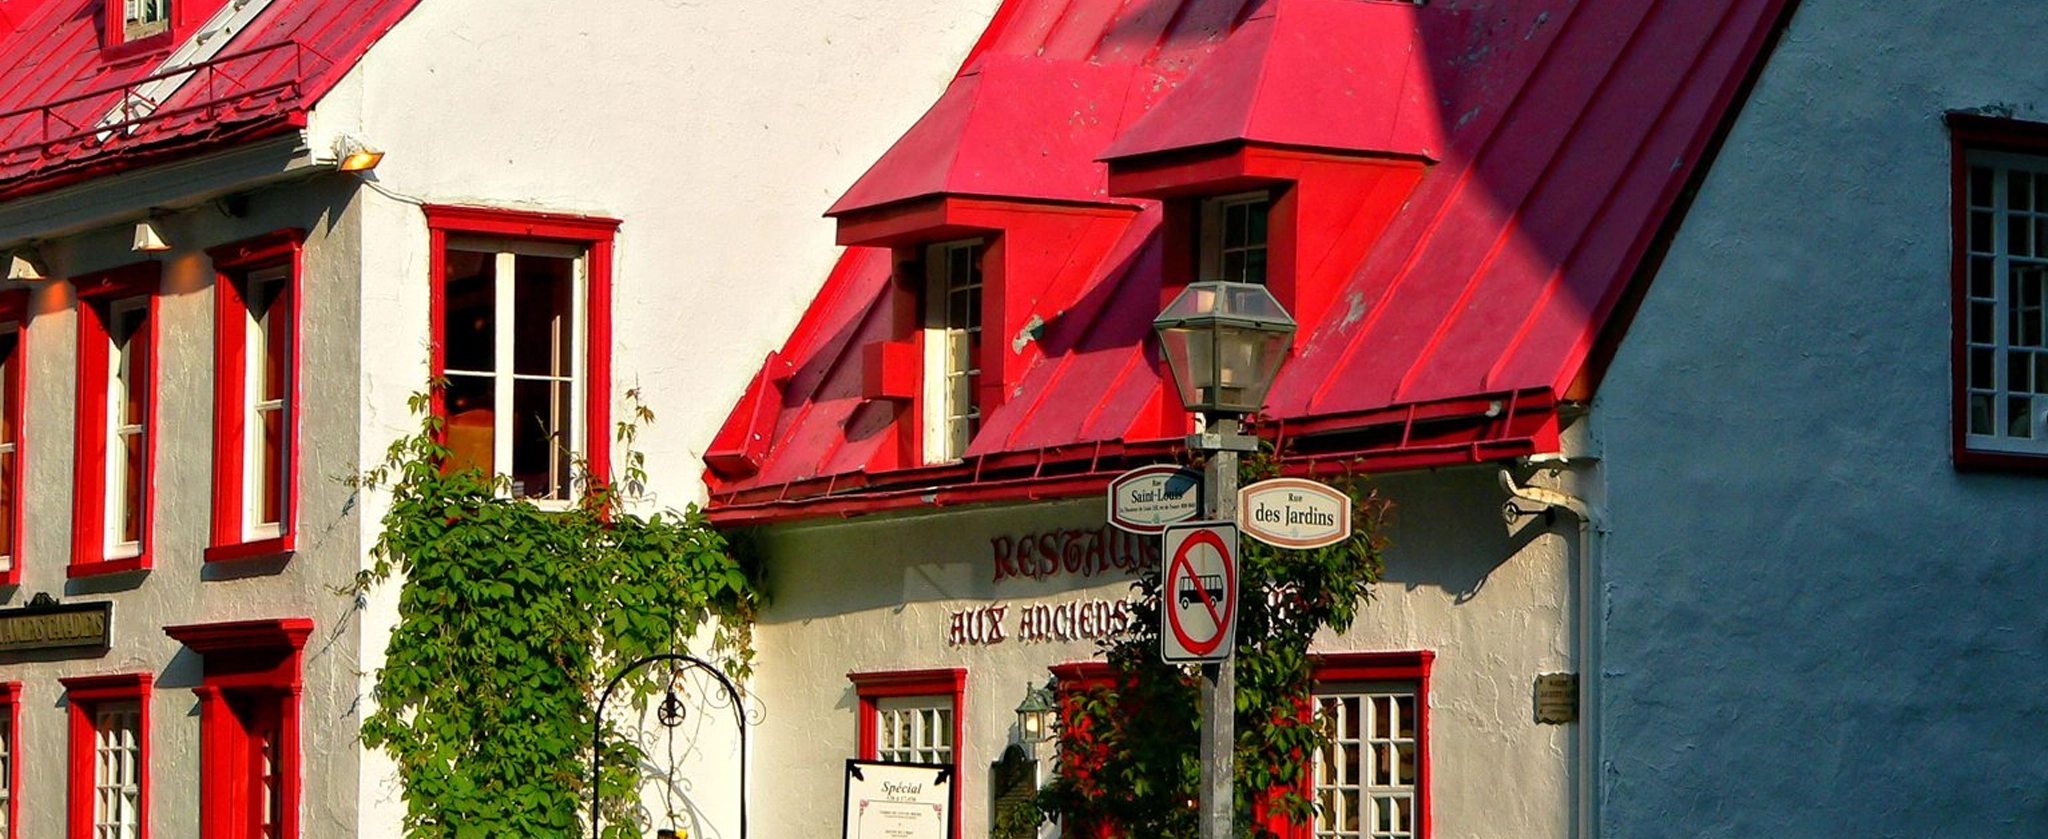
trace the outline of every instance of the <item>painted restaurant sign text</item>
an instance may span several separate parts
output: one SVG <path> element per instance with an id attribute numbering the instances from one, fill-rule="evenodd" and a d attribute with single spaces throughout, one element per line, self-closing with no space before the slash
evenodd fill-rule
<path id="1" fill-rule="evenodd" d="M 1090 577 L 1112 573 L 1130 575 L 1158 566 L 1159 558 L 1157 537 L 1126 532 L 1109 526 L 1096 529 L 1057 529 L 1017 536 L 1001 535 L 991 539 L 994 582 L 1002 582 L 1009 579 L 1046 579 L 1059 575 Z"/>

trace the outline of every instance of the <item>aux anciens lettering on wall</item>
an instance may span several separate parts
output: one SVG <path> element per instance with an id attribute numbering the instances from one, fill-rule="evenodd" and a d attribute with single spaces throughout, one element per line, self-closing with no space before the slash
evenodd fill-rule
<path id="1" fill-rule="evenodd" d="M 1017 620 L 1010 621 L 1011 604 L 1001 603 L 953 611 L 950 616 L 948 643 L 953 646 L 984 646 L 1002 643 L 1014 636 L 1018 641 L 1029 643 L 1100 639 L 1118 634 L 1129 628 L 1133 619 L 1131 601 L 1096 598 L 1055 604 L 1031 603 L 1016 606 Z"/>

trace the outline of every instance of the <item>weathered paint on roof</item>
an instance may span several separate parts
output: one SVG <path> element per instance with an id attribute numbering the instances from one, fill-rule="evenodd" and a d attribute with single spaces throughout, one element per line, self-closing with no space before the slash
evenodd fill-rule
<path id="1" fill-rule="evenodd" d="M 867 212 L 936 194 L 1089 200 L 1108 194 L 1095 161 L 1198 146 L 1250 145 L 1429 162 L 1417 179 L 1394 177 L 1375 195 L 1325 199 L 1315 220 L 1326 250 L 1297 254 L 1298 270 L 1332 284 L 1329 306 L 1303 324 L 1261 419 L 1317 457 L 1384 468 L 1503 458 L 1555 439 L 1556 405 L 1587 368 L 1594 345 L 1787 9 L 1787 0 L 1694 4 L 1631 0 L 1444 0 L 1424 6 L 1364 0 L 1009 0 L 946 96 L 832 211 Z M 1034 306 L 1050 323 L 1030 348 L 1040 354 L 1011 385 L 958 465 L 887 467 L 887 406 L 862 397 L 861 346 L 886 338 L 887 251 L 852 247 L 778 358 L 793 374 L 761 377 L 746 414 L 731 420 L 710 457 L 714 514 L 732 522 L 1098 488 L 1117 468 L 1172 451 L 1179 429 L 1159 421 L 1162 368 L 1148 352 L 1149 321 L 1161 305 L 1162 225 L 1158 202 L 1146 201 L 1121 238 L 1067 294 L 1044 293 Z M 983 154 L 981 138 L 1002 136 L 1005 124 L 1042 139 L 1062 117 L 1118 113 L 1034 148 L 1044 154 Z M 739 437 L 754 438 L 748 459 L 725 458 Z"/>
<path id="2" fill-rule="evenodd" d="M 107 45 L 103 17 L 107 0 L 46 0 L 19 21 L 13 35 L 0 44 L 9 61 L 0 67 L 0 198 L 17 197 L 130 166 L 295 127 L 313 104 L 344 76 L 364 52 L 416 5 L 419 0 L 353 0 L 345 3 L 314 0 L 275 0 L 245 28 L 226 34 L 231 40 L 210 60 L 165 73 L 159 65 L 178 43 L 137 51 L 138 45 Z M 188 71 L 192 73 L 164 101 L 139 107 L 132 98 L 143 85 Z M 104 130 L 103 117 L 120 113 L 115 130 Z"/>

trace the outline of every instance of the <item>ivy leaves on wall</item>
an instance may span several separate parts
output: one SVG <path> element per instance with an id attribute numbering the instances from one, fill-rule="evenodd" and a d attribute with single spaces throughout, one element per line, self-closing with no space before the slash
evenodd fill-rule
<path id="1" fill-rule="evenodd" d="M 582 482 L 579 500 L 559 510 L 512 498 L 508 478 L 471 469 L 443 471 L 449 455 L 428 395 L 416 395 L 410 404 L 421 426 L 390 446 L 383 461 L 358 479 L 361 488 L 389 493 L 391 502 L 356 590 L 400 584 L 398 618 L 374 686 L 375 709 L 363 720 L 363 742 L 391 756 L 405 785 L 405 834 L 416 839 L 469 839 L 489 836 L 568 837 L 585 835 L 597 693 L 618 667 L 649 654 L 675 651 L 707 629 L 731 676 L 744 677 L 752 657 L 750 628 L 761 598 L 748 565 L 696 509 L 639 514 L 630 510 L 621 489 L 645 486 L 644 456 L 631 446 L 640 427 L 654 417 L 630 390 L 631 421 L 618 424 L 624 467 L 616 483 Z M 602 751 L 606 837 L 636 837 L 642 749 L 606 722 Z M 639 704 L 661 688 L 667 671 L 645 668 L 624 686 Z"/>
<path id="2" fill-rule="evenodd" d="M 1306 794 L 1310 759 L 1330 738 L 1309 704 L 1314 672 L 1308 645 L 1319 631 L 1346 632 L 1368 598 L 1382 571 L 1383 527 L 1392 505 L 1358 478 L 1332 481 L 1352 499 L 1354 534 L 1343 542 L 1314 550 L 1285 550 L 1242 538 L 1236 660 L 1235 824 L 1244 835 L 1272 837 L 1274 824 L 1305 824 L 1315 806 Z M 1041 813 L 1059 818 L 1066 836 L 1108 835 L 1190 839 L 1198 834 L 1196 798 L 1200 780 L 1198 678 L 1193 668 L 1167 664 L 1160 659 L 1161 576 L 1156 568 L 1139 577 L 1132 631 L 1103 643 L 1113 676 L 1109 684 L 1062 693 L 1057 778 L 1042 790 L 1036 802 Z M 1240 480 L 1247 483 L 1278 475 L 1279 461 L 1259 455 L 1241 463 Z M 1036 829 L 1008 825 L 1015 836 L 1033 836 Z"/>

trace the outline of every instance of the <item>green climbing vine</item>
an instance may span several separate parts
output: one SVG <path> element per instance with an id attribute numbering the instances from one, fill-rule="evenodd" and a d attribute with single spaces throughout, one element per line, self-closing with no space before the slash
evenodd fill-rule
<path id="1" fill-rule="evenodd" d="M 1308 647 L 1319 630 L 1346 631 L 1367 601 L 1382 569 L 1383 527 L 1392 504 L 1357 477 L 1331 481 L 1352 498 L 1354 535 L 1341 543 L 1313 550 L 1282 550 L 1248 538 L 1240 541 L 1242 583 L 1237 612 L 1234 822 L 1245 836 L 1274 837 L 1273 822 L 1306 823 L 1315 807 L 1303 791 L 1310 758 L 1328 741 L 1328 733 L 1308 705 L 1314 670 Z M 1104 651 L 1113 675 L 1110 684 L 1067 693 L 1060 706 L 1058 776 L 1035 799 L 1042 815 L 1059 817 L 1068 836 L 1116 835 L 1176 839 L 1197 836 L 1196 798 L 1200 774 L 1196 675 L 1192 669 L 1163 663 L 1159 656 L 1160 578 L 1156 569 L 1139 577 L 1133 630 L 1105 642 Z M 1268 453 L 1242 459 L 1239 480 L 1249 482 L 1277 476 L 1280 463 Z"/>
<path id="2" fill-rule="evenodd" d="M 415 839 L 471 839 L 489 836 L 570 837 L 585 834 L 597 694 L 617 666 L 649 654 L 676 651 L 707 628 L 731 675 L 744 677 L 752 659 L 750 627 L 761 597 L 748 562 L 695 508 L 642 515 L 630 511 L 620 489 L 645 486 L 645 459 L 632 445 L 640 427 L 654 418 L 632 391 L 630 420 L 618 424 L 624 467 L 616 483 L 581 481 L 579 499 L 565 509 L 547 509 L 511 497 L 508 478 L 471 469 L 443 470 L 450 457 L 428 393 L 410 400 L 420 428 L 391 445 L 383 461 L 359 478 L 360 488 L 388 492 L 391 503 L 355 593 L 399 582 L 399 615 L 373 689 L 377 707 L 363 720 L 363 740 L 394 758 L 404 785 L 406 835 Z M 642 749 L 605 722 L 601 788 L 607 839 L 641 836 L 637 809 Z M 653 666 L 625 682 L 625 694 L 641 704 L 664 683 L 665 670 Z"/>

